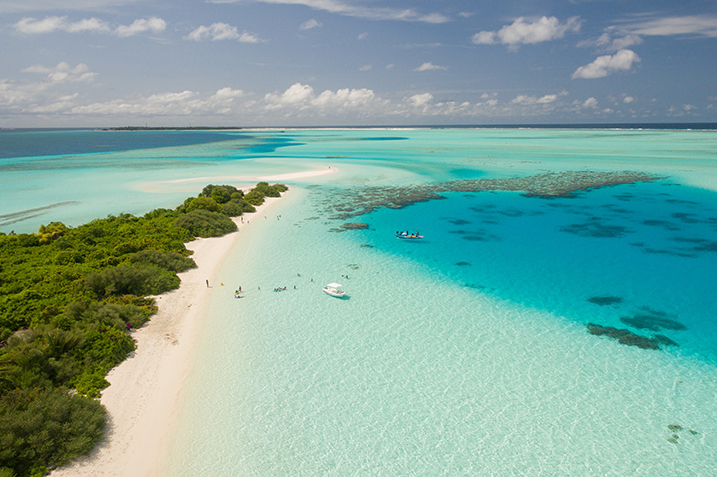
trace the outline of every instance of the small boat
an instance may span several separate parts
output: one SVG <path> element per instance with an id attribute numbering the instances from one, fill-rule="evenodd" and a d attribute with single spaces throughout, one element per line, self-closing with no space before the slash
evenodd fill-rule
<path id="1" fill-rule="evenodd" d="M 335 283 L 329 283 L 323 287 L 323 291 L 328 294 L 335 297 L 342 298 L 346 296 L 345 292 L 342 290 L 340 290 L 341 284 Z"/>
<path id="2" fill-rule="evenodd" d="M 420 239 L 425 238 L 417 232 L 413 234 L 409 234 L 408 232 L 396 232 L 396 237 L 400 239 Z"/>

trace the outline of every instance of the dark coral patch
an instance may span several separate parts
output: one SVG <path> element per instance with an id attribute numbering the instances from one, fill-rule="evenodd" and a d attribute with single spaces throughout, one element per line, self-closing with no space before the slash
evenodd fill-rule
<path id="1" fill-rule="evenodd" d="M 626 227 L 614 225 L 607 225 L 598 220 L 591 220 L 591 221 L 579 224 L 572 224 L 568 226 L 561 227 L 561 231 L 585 237 L 606 238 L 614 238 L 622 236 L 631 231 L 626 228 Z"/>
<path id="2" fill-rule="evenodd" d="M 674 213 L 673 212 L 672 217 L 677 219 L 685 223 L 695 224 L 700 222 L 700 220 L 694 218 L 696 214 L 690 213 Z"/>
<path id="3" fill-rule="evenodd" d="M 364 223 L 345 223 L 341 225 L 341 228 L 348 230 L 355 230 L 368 229 L 368 224 Z"/>
<path id="4" fill-rule="evenodd" d="M 587 326 L 589 333 L 600 336 L 604 335 L 616 340 L 622 344 L 630 346 L 636 346 L 642 349 L 646 349 L 657 350 L 661 349 L 657 340 L 638 335 L 626 329 L 619 329 L 612 327 L 599 325 L 592 323 L 588 323 Z"/>
<path id="5" fill-rule="evenodd" d="M 670 231 L 677 231 L 681 229 L 668 221 L 662 220 L 644 220 L 642 223 L 645 225 L 659 227 L 663 228 Z"/>
<path id="6" fill-rule="evenodd" d="M 661 334 L 654 334 L 652 338 L 661 344 L 668 346 L 679 346 L 679 344 L 673 340 Z"/>
<path id="7" fill-rule="evenodd" d="M 455 219 L 447 221 L 455 225 L 463 225 L 470 224 L 471 222 L 461 219 Z"/>
<path id="8" fill-rule="evenodd" d="M 652 331 L 659 331 L 664 329 L 680 331 L 688 328 L 681 323 L 664 317 L 646 314 L 636 314 L 630 317 L 621 317 L 620 321 L 629 326 L 639 329 L 646 329 Z"/>
<path id="9" fill-rule="evenodd" d="M 518 217 L 526 214 L 525 213 L 525 212 L 515 209 L 506 209 L 508 210 L 504 210 L 497 212 L 499 213 L 506 216 L 513 217 Z"/>
<path id="10" fill-rule="evenodd" d="M 461 261 L 454 264 L 457 266 L 470 266 L 471 264 L 469 262 Z"/>
<path id="11" fill-rule="evenodd" d="M 596 296 L 586 299 L 590 302 L 596 304 L 600 306 L 607 306 L 622 303 L 623 299 L 621 297 L 615 296 L 603 295 L 605 296 Z"/>
<path id="12" fill-rule="evenodd" d="M 489 233 L 485 230 L 467 231 L 469 230 L 456 230 L 454 231 L 450 231 L 449 233 L 460 235 L 462 239 L 469 241 L 498 241 L 501 239 L 497 236 Z"/>

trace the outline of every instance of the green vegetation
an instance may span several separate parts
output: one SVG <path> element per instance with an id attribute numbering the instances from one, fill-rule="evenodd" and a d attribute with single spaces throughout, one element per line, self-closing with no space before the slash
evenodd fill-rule
<path id="1" fill-rule="evenodd" d="M 105 379 L 107 372 L 125 359 L 136 346 L 127 329 L 141 327 L 157 310 L 153 299 L 146 297 L 178 288 L 180 281 L 177 273 L 196 266 L 184 244 L 198 237 L 215 237 L 235 230 L 236 226 L 230 218 L 254 209 L 243 193 L 232 186 L 209 185 L 195 198 L 190 198 L 174 210 L 158 209 L 139 217 L 126 214 L 95 220 L 73 229 L 57 221 L 40 227 L 38 234 L 0 235 L 0 475 L 38 476 L 91 450 L 102 437 L 106 423 L 106 411 L 97 399 L 108 383 Z M 261 183 L 247 195 L 255 200 L 285 190 L 286 186 Z"/>

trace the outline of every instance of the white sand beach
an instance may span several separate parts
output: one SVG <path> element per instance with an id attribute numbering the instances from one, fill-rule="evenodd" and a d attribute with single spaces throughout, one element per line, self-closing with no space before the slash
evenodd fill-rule
<path id="1" fill-rule="evenodd" d="M 215 238 L 200 238 L 186 245 L 192 252 L 197 268 L 181 273 L 181 288 L 155 298 L 160 311 L 143 327 L 131 333 L 138 347 L 123 363 L 111 370 L 106 379 L 112 384 L 103 391 L 101 401 L 108 409 L 109 421 L 106 438 L 87 456 L 52 472 L 52 476 L 142 476 L 157 475 L 163 467 L 170 449 L 175 420 L 182 404 L 211 288 L 223 285 L 214 282 L 214 276 L 244 228 L 250 226 L 251 221 L 262 216 L 279 198 L 268 198 L 254 213 L 235 218 L 238 231 Z M 283 180 L 291 180 L 294 176 L 287 174 L 281 176 Z M 308 177 L 306 172 L 298 173 L 301 178 Z M 314 171 L 316 175 L 325 174 L 324 170 Z"/>

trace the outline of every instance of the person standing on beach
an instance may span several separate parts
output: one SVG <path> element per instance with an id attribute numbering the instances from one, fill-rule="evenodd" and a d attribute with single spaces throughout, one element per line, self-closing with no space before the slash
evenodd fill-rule
<path id="1" fill-rule="evenodd" d="M 209 287 L 209 282 L 207 278 L 206 282 L 206 286 Z"/>

